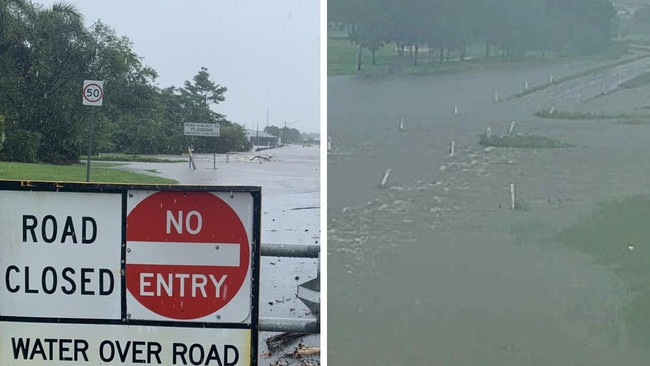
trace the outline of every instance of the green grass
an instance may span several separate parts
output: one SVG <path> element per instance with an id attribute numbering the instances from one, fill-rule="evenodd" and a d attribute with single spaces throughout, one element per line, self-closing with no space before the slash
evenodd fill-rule
<path id="1" fill-rule="evenodd" d="M 531 52 L 515 60 L 507 60 L 496 54 L 485 58 L 483 45 L 476 45 L 468 48 L 467 59 L 460 61 L 456 51 L 449 60 L 440 63 L 436 54 L 432 57 L 425 48 L 420 49 L 417 65 L 412 65 L 408 56 L 398 57 L 394 44 L 389 44 L 382 47 L 376 52 L 376 65 L 371 65 L 371 52 L 365 48 L 362 52 L 362 71 L 357 71 L 356 67 L 358 46 L 347 39 L 345 33 L 339 32 L 330 32 L 327 40 L 328 52 L 327 56 L 328 76 L 367 74 L 378 74 L 383 75 L 388 73 L 419 74 L 427 74 L 444 70 L 449 70 L 482 67 L 489 65 L 504 65 L 508 67 L 535 63 L 546 63 L 561 60 L 574 60 L 578 59 L 598 61 L 613 60 L 613 63 L 584 71 L 584 72 L 557 79 L 551 84 L 545 84 L 534 86 L 523 92 L 512 96 L 510 98 L 518 97 L 542 90 L 552 85 L 633 60 L 638 58 L 620 60 L 624 55 L 628 54 L 630 42 L 625 40 L 614 41 L 607 51 L 601 54 L 586 56 L 548 52 L 543 59 L 539 53 Z"/>
<path id="2" fill-rule="evenodd" d="M 86 165 L 82 164 L 66 166 L 42 164 L 18 163 L 14 162 L 0 162 L 0 179 L 11 180 L 56 181 L 75 182 L 86 182 Z M 177 181 L 160 177 L 123 171 L 111 168 L 122 164 L 116 163 L 91 163 L 90 178 L 90 182 L 115 183 L 152 184 L 177 184 Z"/>
<path id="3" fill-rule="evenodd" d="M 328 50 L 327 58 L 328 76 L 347 75 L 353 75 L 357 73 L 357 58 L 358 46 L 353 43 L 344 37 L 328 37 L 327 44 Z M 362 72 L 367 73 L 372 73 L 386 70 L 388 65 L 392 63 L 396 56 L 392 46 L 386 45 L 377 50 L 376 55 L 376 67 L 371 64 L 372 56 L 370 51 L 365 48 L 362 52 Z"/>
<path id="4" fill-rule="evenodd" d="M 553 119 L 578 120 L 610 119 L 615 119 L 636 120 L 648 118 L 650 117 L 650 115 L 620 113 L 614 114 L 596 113 L 573 111 L 575 112 L 557 110 L 553 108 L 545 108 L 534 113 L 534 115 L 540 118 Z"/>
<path id="5" fill-rule="evenodd" d="M 617 122 L 620 124 L 625 125 L 636 126 L 640 126 L 649 125 L 650 123 L 650 119 L 644 118 L 627 118 Z"/>
<path id="6" fill-rule="evenodd" d="M 507 100 L 528 95 L 548 88 L 554 85 L 560 84 L 568 81 L 583 77 L 590 74 L 632 62 L 642 59 L 650 57 L 647 53 L 629 58 L 621 59 L 614 62 L 602 65 L 569 75 L 555 79 L 551 82 L 546 83 L 531 87 L 526 90 L 504 99 L 502 100 Z M 611 54 L 607 54 L 606 57 L 610 58 L 616 56 Z M 623 54 L 618 55 L 622 56 Z"/>
<path id="7" fill-rule="evenodd" d="M 650 83 L 650 72 L 648 72 L 640 75 L 622 83 L 619 87 L 626 88 L 635 88 L 639 87 L 644 86 Z"/>
<path id="8" fill-rule="evenodd" d="M 489 136 L 484 133 L 479 136 L 479 144 L 483 146 L 503 147 L 512 148 L 555 148 L 570 147 L 571 145 L 555 139 L 544 136 L 531 134 L 516 134 L 500 136 L 494 134 Z"/>
<path id="9" fill-rule="evenodd" d="M 186 159 L 164 159 L 151 156 L 142 156 L 134 154 L 127 154 L 107 153 L 109 154 L 92 155 L 91 160 L 94 161 L 105 161 L 128 162 L 145 162 L 162 163 L 185 162 L 188 160 Z M 87 159 L 87 155 L 83 155 L 79 158 L 84 163 Z"/>
<path id="10" fill-rule="evenodd" d="M 597 262 L 613 270 L 625 283 L 630 290 L 631 298 L 625 309 L 625 317 L 631 333 L 630 339 L 642 346 L 646 347 L 650 346 L 650 248 L 648 240 L 650 233 L 650 196 L 637 196 L 619 201 L 609 202 L 601 204 L 595 212 L 574 226 L 561 231 L 556 237 L 560 242 L 570 247 L 590 255 Z"/>

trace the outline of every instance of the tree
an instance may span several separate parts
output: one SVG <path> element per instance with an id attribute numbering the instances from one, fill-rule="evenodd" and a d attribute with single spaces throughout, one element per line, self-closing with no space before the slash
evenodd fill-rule
<path id="1" fill-rule="evenodd" d="M 98 112 L 105 116 L 104 123 L 97 126 L 95 133 L 99 142 L 103 141 L 107 143 L 97 145 L 98 151 L 117 151 L 129 153 L 155 153 L 164 149 L 160 144 L 166 142 L 160 137 L 166 135 L 162 129 L 162 121 L 163 109 L 160 90 L 154 85 L 157 75 L 156 71 L 142 64 L 141 58 L 132 49 L 132 42 L 126 37 L 118 37 L 113 29 L 101 22 L 97 22 L 91 27 L 93 36 L 96 57 L 90 67 L 89 74 L 94 78 L 105 80 L 105 90 L 104 105 Z"/>
<path id="2" fill-rule="evenodd" d="M 389 40 L 392 21 L 390 14 L 380 6 L 368 0 L 358 0 L 361 9 L 360 14 L 351 28 L 350 39 L 358 45 L 357 64 L 357 70 L 361 70 L 362 66 L 362 51 L 364 47 L 372 52 L 372 64 L 375 65 L 376 61 L 375 55 L 377 50 Z"/>
<path id="3" fill-rule="evenodd" d="M 485 56 L 489 57 L 494 49 L 500 50 L 505 58 L 512 59 L 522 56 L 531 51 L 539 51 L 542 55 L 548 50 L 584 53 L 603 52 L 617 32 L 616 12 L 610 0 L 390 0 L 334 0 L 328 4 L 333 21 L 348 24 L 349 38 L 358 46 L 357 69 L 362 67 L 362 53 L 364 49 L 374 50 L 393 41 L 399 57 L 405 55 L 408 49 L 413 65 L 418 62 L 420 47 L 426 45 L 431 50 L 438 50 L 441 62 L 448 59 L 450 51 L 459 51 L 462 60 L 465 49 L 470 45 L 481 41 L 485 46 Z"/>
<path id="4" fill-rule="evenodd" d="M 193 78 L 193 82 L 187 81 L 184 84 L 184 88 L 176 89 L 178 98 L 178 105 L 180 108 L 181 120 L 177 122 L 220 123 L 220 137 L 215 138 L 209 137 L 200 137 L 195 139 L 195 149 L 199 152 L 215 152 L 242 151 L 250 148 L 244 128 L 226 119 L 224 115 L 217 113 L 212 110 L 212 106 L 224 101 L 227 88 L 216 83 L 211 80 L 207 68 L 201 67 L 198 73 Z"/>
<path id="5" fill-rule="evenodd" d="M 192 81 L 187 81 L 182 89 L 173 87 L 161 90 L 155 84 L 157 72 L 143 63 L 142 59 L 133 50 L 133 45 L 127 37 L 118 37 L 112 28 L 98 21 L 86 30 L 81 14 L 70 4 L 59 3 L 47 8 L 22 0 L 0 0 L 0 114 L 6 121 L 0 123 L 0 147 L 3 159 L 29 162 L 75 163 L 79 161 L 79 155 L 86 152 L 90 111 L 95 113 L 94 143 L 95 151 L 137 153 L 179 153 L 187 146 L 183 130 L 183 122 L 198 122 L 217 123 L 221 125 L 222 136 L 216 139 L 198 139 L 199 150 L 214 151 L 214 141 L 225 151 L 238 151 L 249 148 L 243 127 L 228 121 L 225 116 L 214 111 L 213 107 L 223 101 L 227 88 L 213 82 L 206 68 L 201 68 Z M 104 104 L 102 108 L 82 106 L 80 95 L 83 80 L 104 80 Z"/>
<path id="6" fill-rule="evenodd" d="M 0 96 L 0 109 L 5 110 L 10 122 L 7 129 L 7 145 L 15 145 L 12 139 L 29 136 L 28 140 L 40 139 L 37 144 L 29 144 L 38 149 L 35 155 L 44 161 L 59 163 L 73 161 L 78 157 L 81 139 L 79 125 L 81 121 L 81 105 L 78 101 L 80 83 L 79 76 L 84 74 L 92 56 L 89 51 L 90 38 L 83 24 L 82 16 L 73 5 L 60 3 L 46 9 L 15 1 L 2 3 L 8 6 L 11 28 L 8 33 L 14 47 L 4 48 L 0 58 L 1 68 L 9 72 L 0 76 L 0 88 L 3 92 Z"/>
<path id="7" fill-rule="evenodd" d="M 263 131 L 276 137 L 281 137 L 282 131 L 279 127 L 272 125 L 268 126 L 266 126 Z"/>
<path id="8" fill-rule="evenodd" d="M 0 151 L 2 150 L 4 141 L 6 136 L 5 137 L 4 129 L 5 117 L 4 115 L 0 115 Z"/>
<path id="9" fill-rule="evenodd" d="M 289 143 L 303 143 L 303 137 L 299 130 L 285 126 L 281 128 L 273 125 L 264 127 L 264 132 L 268 133 L 281 139 L 282 144 Z"/>

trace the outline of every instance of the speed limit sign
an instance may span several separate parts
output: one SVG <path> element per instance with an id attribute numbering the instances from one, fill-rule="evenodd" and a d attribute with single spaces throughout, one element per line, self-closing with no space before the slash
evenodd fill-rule
<path id="1" fill-rule="evenodd" d="M 103 81 L 89 80 L 84 80 L 83 93 L 82 92 L 83 100 L 83 105 L 102 106 L 104 93 L 103 88 Z"/>

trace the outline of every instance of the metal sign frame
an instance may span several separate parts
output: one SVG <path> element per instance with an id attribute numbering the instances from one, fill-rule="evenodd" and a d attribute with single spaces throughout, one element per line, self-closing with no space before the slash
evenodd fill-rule
<path id="1" fill-rule="evenodd" d="M 0 180 L 0 218 L 16 215 L 15 196 L 32 197 L 36 207 L 43 207 L 42 214 L 47 214 L 48 201 L 42 197 L 75 197 L 77 193 L 87 200 L 93 194 L 115 197 L 121 210 L 121 229 L 113 235 L 121 237 L 120 243 L 115 243 L 115 250 L 120 252 L 121 269 L 114 284 L 120 296 L 119 316 L 98 316 L 94 314 L 80 317 L 56 315 L 50 317 L 45 309 L 36 316 L 9 311 L 0 314 L 0 360 L 17 362 L 23 359 L 15 359 L 17 343 L 24 337 L 32 339 L 32 347 L 23 344 L 24 356 L 36 351 L 37 359 L 53 354 L 65 358 L 51 361 L 88 361 L 87 356 L 92 353 L 91 362 L 99 358 L 105 364 L 118 364 L 125 362 L 160 364 L 172 364 L 171 360 L 161 361 L 164 346 L 172 339 L 187 339 L 188 344 L 174 343 L 174 357 L 220 357 L 225 365 L 257 365 L 258 354 L 261 197 L 261 188 L 253 186 L 204 186 L 104 184 Z M 126 305 L 127 293 L 125 274 L 127 255 L 126 242 L 127 203 L 129 195 L 138 191 L 209 192 L 222 195 L 250 196 L 252 207 L 250 247 L 251 299 L 250 315 L 244 322 L 236 323 L 196 321 L 140 320 L 131 318 Z M 39 245 L 52 247 L 68 245 L 83 246 L 82 240 L 88 240 L 94 233 L 84 227 L 84 232 L 77 230 L 74 244 L 61 244 L 61 237 L 51 243 L 43 243 L 42 238 L 54 237 L 51 228 L 28 231 L 25 227 L 34 223 L 26 219 L 23 214 L 21 225 L 9 226 L 0 220 L 0 257 L 5 262 L 1 267 L 7 267 L 6 261 L 12 258 L 3 255 L 11 245 L 26 244 L 5 242 L 1 239 L 41 235 Z M 18 284 L 22 279 L 19 266 L 10 274 L 2 273 L 4 280 L 0 284 L 0 292 L 7 292 L 8 275 Z M 59 222 L 59 233 L 69 240 L 73 237 L 72 221 Z M 250 343 L 242 356 L 228 342 L 232 340 L 250 339 Z M 41 280 L 31 286 L 53 289 L 52 276 L 44 271 Z M 216 340 L 226 342 L 213 349 L 192 349 Z M 0 309 L 11 309 L 11 300 L 0 296 Z M 59 276 L 59 291 L 63 291 L 65 275 Z M 79 309 L 79 304 L 69 300 L 69 309 Z M 61 261 L 61 256 L 44 258 L 39 260 Z M 88 278 L 82 276 L 77 285 L 83 286 Z M 65 207 L 67 203 L 57 199 L 57 205 Z M 26 293 L 30 284 L 21 283 Z M 36 301 L 40 306 L 47 307 L 48 303 Z M 93 206 L 99 213 L 103 207 Z M 92 208 L 93 202 L 89 201 L 85 203 Z M 34 342 L 44 342 L 37 347 Z M 54 352 L 48 354 L 48 346 Z M 250 352 L 250 360 L 239 357 L 247 357 Z"/>

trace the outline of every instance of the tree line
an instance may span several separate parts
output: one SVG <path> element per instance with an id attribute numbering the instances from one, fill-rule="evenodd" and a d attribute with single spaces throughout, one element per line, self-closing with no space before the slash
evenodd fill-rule
<path id="1" fill-rule="evenodd" d="M 470 46 L 480 44 L 485 47 L 485 56 L 489 57 L 496 50 L 501 51 L 504 57 L 512 59 L 522 56 L 531 51 L 544 52 L 569 52 L 582 54 L 599 53 L 606 49 L 617 32 L 617 14 L 610 0 L 328 0 L 328 22 L 343 25 L 347 30 L 349 39 L 359 46 L 357 68 L 362 69 L 361 50 L 366 49 L 371 50 L 374 64 L 375 51 L 387 44 L 394 44 L 399 55 L 408 55 L 414 63 L 418 62 L 418 51 L 423 47 L 436 52 L 441 63 L 449 58 L 450 53 L 455 52 L 462 59 Z"/>
<path id="2" fill-rule="evenodd" d="M 60 3 L 47 8 L 27 0 L 0 0 L 0 158 L 10 161 L 47 162 L 60 164 L 78 162 L 87 147 L 91 109 L 94 109 L 94 151 L 149 154 L 154 153 L 182 153 L 191 142 L 196 151 L 216 152 L 245 151 L 251 147 L 242 126 L 213 111 L 212 107 L 225 100 L 226 87 L 212 81 L 207 68 L 201 68 L 191 81 L 186 81 L 182 87 L 156 87 L 157 71 L 143 64 L 127 37 L 120 36 L 109 26 L 99 21 L 87 28 L 84 24 L 82 15 L 72 4 Z M 82 106 L 82 88 L 84 80 L 104 80 L 103 107 Z M 195 137 L 191 139 L 183 134 L 183 122 L 220 123 L 220 137 Z"/>

